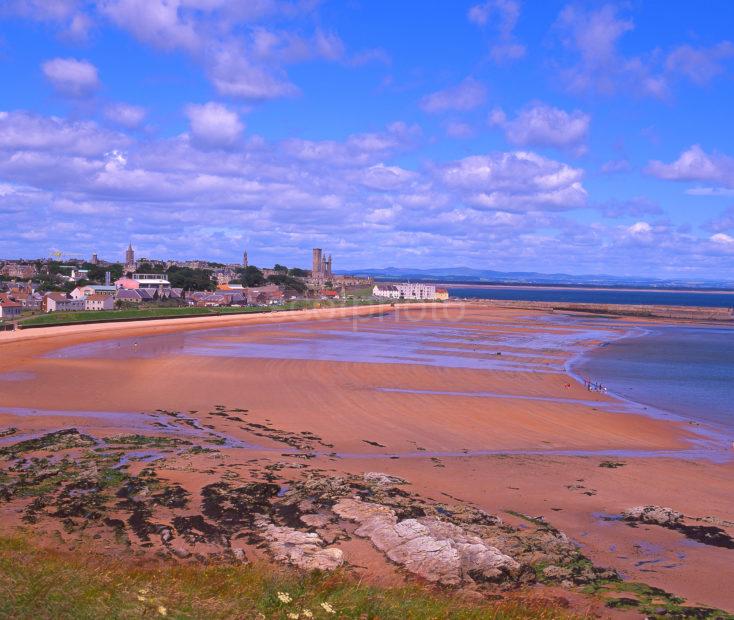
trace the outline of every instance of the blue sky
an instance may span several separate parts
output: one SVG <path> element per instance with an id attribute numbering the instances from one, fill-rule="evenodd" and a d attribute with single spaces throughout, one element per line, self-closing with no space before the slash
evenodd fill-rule
<path id="1" fill-rule="evenodd" d="M 335 268 L 468 266 L 485 269 L 722 279 L 734 278 L 734 41 L 734 3 L 729 1 L 581 3 L 490 0 L 485 2 L 204 0 L 2 0 L 0 8 L 0 184 L 0 257 L 66 255 L 120 259 L 130 240 L 141 256 L 237 261 L 246 248 L 254 264 L 308 265 L 311 246 L 333 253 Z"/>

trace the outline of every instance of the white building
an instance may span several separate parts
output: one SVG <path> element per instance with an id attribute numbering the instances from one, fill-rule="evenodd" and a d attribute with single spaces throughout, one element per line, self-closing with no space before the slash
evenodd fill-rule
<path id="1" fill-rule="evenodd" d="M 2 302 L 0 305 L 0 319 L 8 320 L 16 318 L 21 315 L 22 307 L 20 303 L 12 302 Z"/>
<path id="2" fill-rule="evenodd" d="M 373 296 L 378 297 L 394 299 L 399 299 L 400 295 L 399 291 L 395 285 L 378 284 L 373 287 Z"/>
<path id="3" fill-rule="evenodd" d="M 75 300 L 69 298 L 62 293 L 48 293 L 44 296 L 43 303 L 43 308 L 45 312 L 58 312 L 81 311 L 85 309 L 85 302 L 83 299 Z"/>
<path id="4" fill-rule="evenodd" d="M 99 294 L 114 296 L 117 290 L 115 286 L 109 285 L 87 285 L 82 287 L 77 287 L 70 293 L 71 299 L 84 299 L 92 295 Z"/>
<path id="5" fill-rule="evenodd" d="M 84 301 L 85 305 L 85 310 L 99 311 L 104 310 L 113 310 L 115 301 L 113 296 L 101 293 L 98 293 L 87 296 Z"/>
<path id="6" fill-rule="evenodd" d="M 443 297 L 443 295 L 439 296 L 435 285 L 431 284 L 417 283 L 398 283 L 396 284 L 388 284 L 376 285 L 373 289 L 373 296 L 394 299 L 419 300 L 435 300 Z"/>

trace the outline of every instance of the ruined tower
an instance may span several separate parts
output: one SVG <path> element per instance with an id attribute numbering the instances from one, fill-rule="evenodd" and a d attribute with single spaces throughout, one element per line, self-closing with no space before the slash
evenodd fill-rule
<path id="1" fill-rule="evenodd" d="M 314 248 L 312 251 L 312 278 L 316 279 L 320 279 L 323 274 L 323 269 L 322 248 Z"/>

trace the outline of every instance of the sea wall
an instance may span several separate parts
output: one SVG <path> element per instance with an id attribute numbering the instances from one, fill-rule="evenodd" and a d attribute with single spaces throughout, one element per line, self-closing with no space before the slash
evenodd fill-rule
<path id="1" fill-rule="evenodd" d="M 553 302 L 494 300 L 482 300 L 482 302 L 493 306 L 509 308 L 530 309 L 548 311 L 588 313 L 621 316 L 644 317 L 704 321 L 721 321 L 734 322 L 734 308 L 719 308 L 683 306 L 632 305 Z"/>

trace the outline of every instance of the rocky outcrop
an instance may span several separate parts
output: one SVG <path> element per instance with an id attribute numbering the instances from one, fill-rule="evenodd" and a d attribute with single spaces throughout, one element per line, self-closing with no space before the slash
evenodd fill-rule
<path id="1" fill-rule="evenodd" d="M 325 543 L 316 532 L 304 532 L 288 527 L 275 525 L 266 519 L 260 518 L 256 520 L 256 525 L 276 561 L 287 563 L 305 570 L 332 571 L 343 564 L 343 554 L 340 549 L 332 547 L 326 547 Z"/>
<path id="2" fill-rule="evenodd" d="M 639 522 L 659 525 L 665 527 L 670 527 L 681 522 L 683 518 L 683 514 L 675 511 L 671 508 L 652 505 L 645 505 L 631 508 L 623 512 L 623 518 L 627 521 L 635 521 Z"/>
<path id="3" fill-rule="evenodd" d="M 398 477 L 379 472 L 366 472 L 363 476 L 364 482 L 380 485 L 400 485 L 407 484 L 407 481 Z"/>
<path id="4" fill-rule="evenodd" d="M 686 516 L 670 508 L 652 505 L 635 507 L 624 511 L 622 515 L 625 521 L 632 525 L 639 523 L 656 525 L 680 532 L 690 539 L 706 545 L 734 549 L 734 538 L 721 527 L 713 526 L 694 525 L 685 523 Z M 711 521 L 713 517 L 705 517 L 696 521 Z M 719 520 L 724 525 L 726 522 Z"/>
<path id="5" fill-rule="evenodd" d="M 521 566 L 517 561 L 458 526 L 429 517 L 398 520 L 395 512 L 384 506 L 346 497 L 333 506 L 333 511 L 340 517 L 357 522 L 359 526 L 355 532 L 357 536 L 368 538 L 376 548 L 385 553 L 388 558 L 412 573 L 432 582 L 455 586 L 473 581 L 478 582 L 513 580 L 521 573 Z"/>

